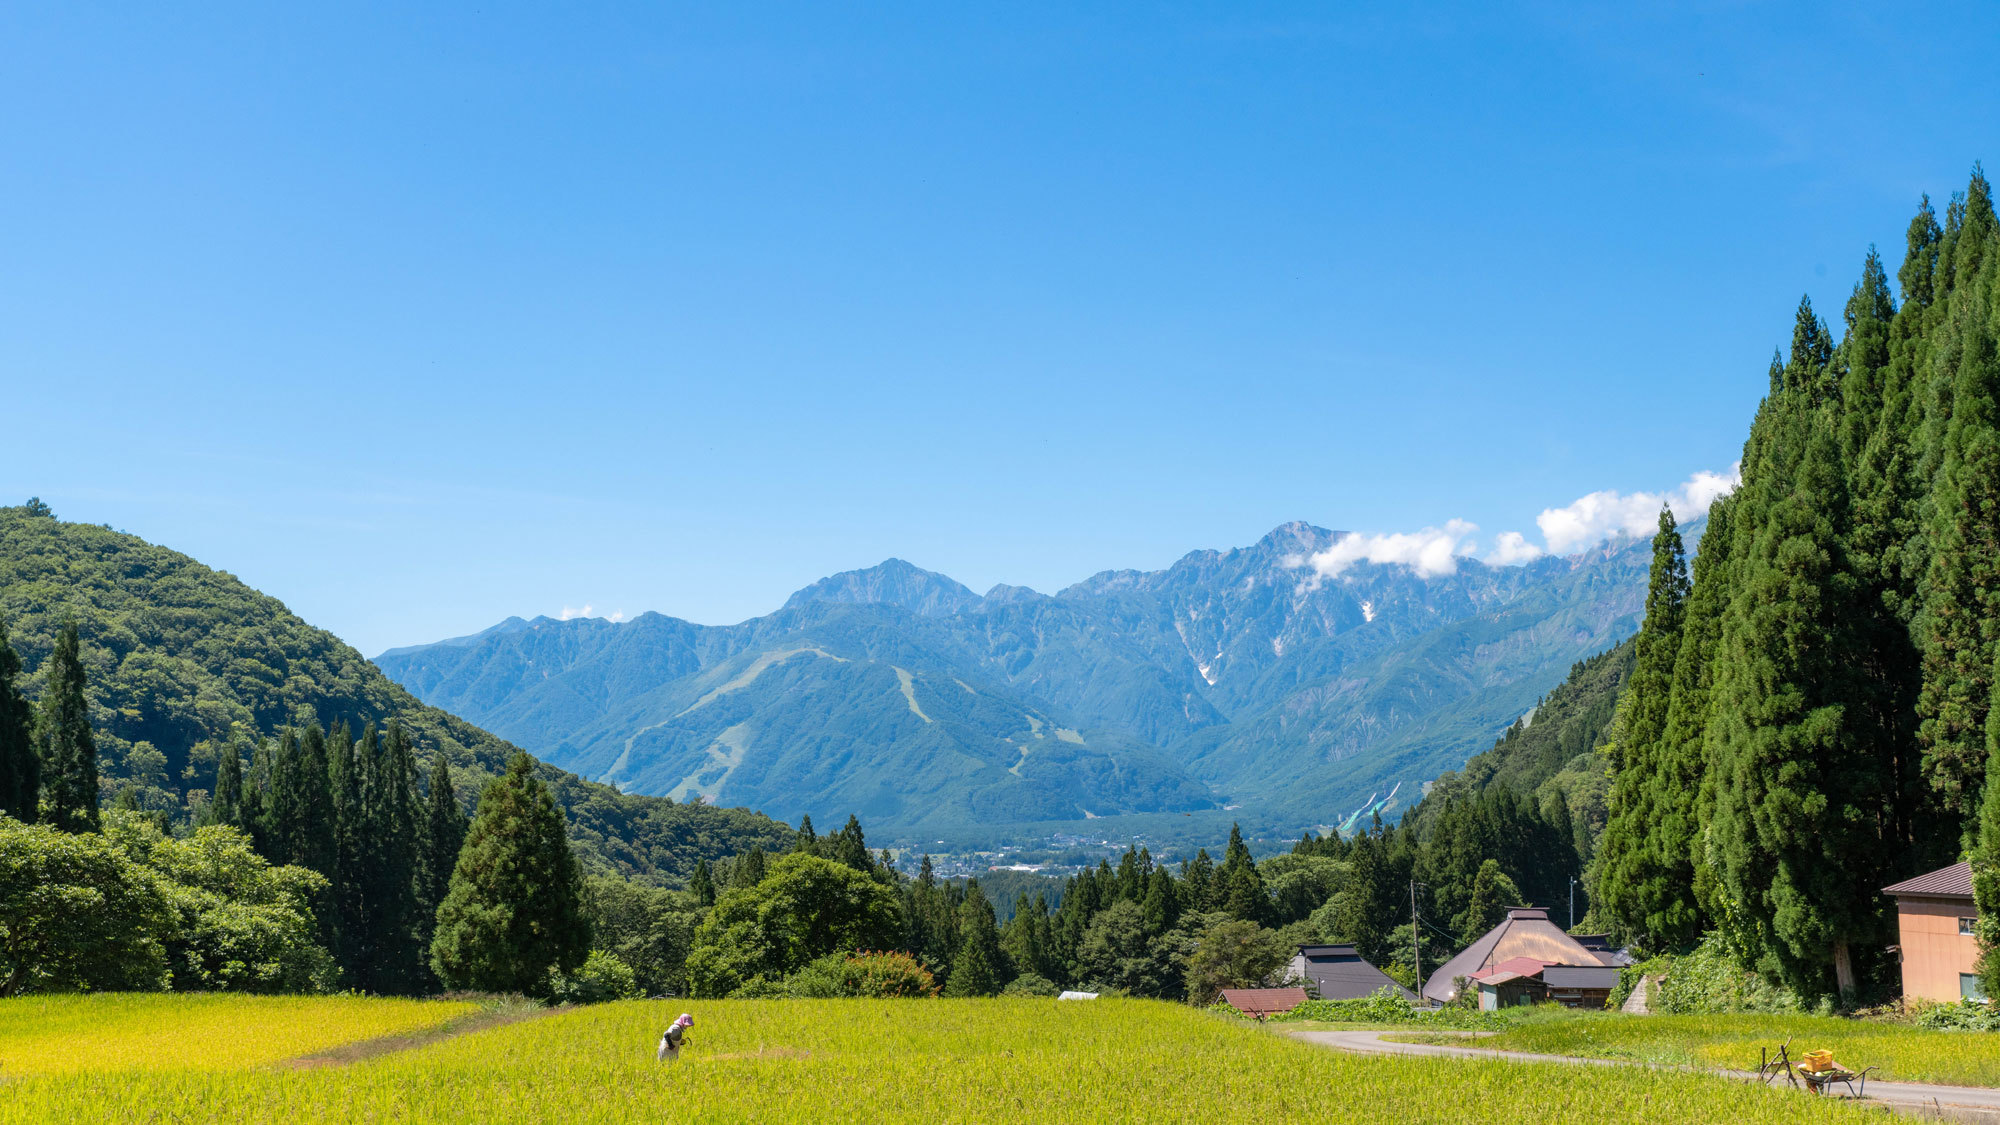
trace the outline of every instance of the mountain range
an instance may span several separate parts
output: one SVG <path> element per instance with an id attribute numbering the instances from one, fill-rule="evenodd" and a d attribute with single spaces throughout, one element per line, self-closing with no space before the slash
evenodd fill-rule
<path id="1" fill-rule="evenodd" d="M 1427 782 L 1485 748 L 1582 659 L 1624 640 L 1640 624 L 1650 552 L 1646 540 L 1621 539 L 1576 556 L 1499 567 L 1463 557 L 1445 574 L 1365 561 L 1333 568 L 1312 563 L 1344 534 L 1290 522 L 1243 549 L 1194 551 L 1162 571 L 1105 571 L 1052 595 L 1003 584 L 981 596 L 953 579 L 898 560 L 825 578 L 795 593 L 777 612 L 730 626 L 704 626 L 650 612 L 627 622 L 512 618 L 477 635 L 383 652 L 375 663 L 418 697 L 526 747 L 555 764 L 631 792 L 752 807 L 785 819 L 860 816 L 872 832 L 902 839 L 1032 827 L 1048 831 L 1114 816 L 1158 826 L 1163 815 L 1237 819 L 1275 832 L 1339 824 L 1365 812 L 1413 806 Z"/>

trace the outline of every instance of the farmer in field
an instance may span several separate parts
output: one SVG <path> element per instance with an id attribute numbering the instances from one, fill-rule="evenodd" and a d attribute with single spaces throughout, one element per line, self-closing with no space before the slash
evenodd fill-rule
<path id="1" fill-rule="evenodd" d="M 661 1037 L 656 1056 L 657 1061 L 677 1061 L 686 1031 L 693 1024 L 692 1015 L 683 1012 Z"/>

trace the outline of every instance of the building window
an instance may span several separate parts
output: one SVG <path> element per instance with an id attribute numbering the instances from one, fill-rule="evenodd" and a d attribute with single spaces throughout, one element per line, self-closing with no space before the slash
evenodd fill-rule
<path id="1" fill-rule="evenodd" d="M 1972 917 L 1958 917 L 1958 934 L 1970 936 L 1975 934 L 1976 919 Z"/>
<path id="2" fill-rule="evenodd" d="M 1975 1000 L 1985 1000 L 1986 996 L 1977 974 L 1967 973 L 1960 973 L 1961 998 Z"/>

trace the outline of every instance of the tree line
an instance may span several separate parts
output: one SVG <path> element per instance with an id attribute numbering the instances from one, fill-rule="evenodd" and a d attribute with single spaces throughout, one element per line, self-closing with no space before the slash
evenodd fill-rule
<path id="1" fill-rule="evenodd" d="M 1894 919 L 1882 886 L 1968 857 L 1974 865 L 1982 941 L 1990 951 L 2000 934 L 2000 727 L 1994 702 L 2000 644 L 2000 240 L 1989 182 L 1977 171 L 1940 217 L 1925 197 L 1908 227 L 1893 294 L 1886 263 L 1871 249 L 1843 310 L 1838 338 L 1806 300 L 1796 310 L 1789 349 L 1776 354 L 1744 448 L 1739 489 L 1714 503 L 1692 569 L 1672 513 L 1662 513 L 1634 672 L 1618 707 L 1609 816 L 1591 876 L 1603 919 L 1651 951 L 1682 951 L 1718 934 L 1739 962 L 1805 997 L 1837 996 L 1850 1005 L 1894 990 Z M 1987 957 L 1988 992 L 2000 996 L 2000 966 Z"/>
<path id="2" fill-rule="evenodd" d="M 1217 863 L 1205 849 L 1174 866 L 1139 846 L 1066 880 L 1059 896 L 1020 894 L 1004 927 L 978 882 L 937 879 L 928 855 L 907 875 L 887 852 L 871 852 L 857 818 L 823 836 L 805 819 L 787 847 L 696 861 L 683 889 L 581 872 L 560 810 L 525 753 L 484 788 L 468 823 L 443 754 L 422 779 L 403 725 L 289 725 L 267 739 L 238 739 L 220 756 L 212 798 L 194 825 L 177 825 L 123 797 L 100 814 L 85 682 L 72 621 L 58 637 L 42 699 L 30 708 L 14 686 L 19 660 L 0 642 L 0 741 L 10 787 L 0 831 L 0 863 L 26 883 L 81 879 L 124 903 L 123 944 L 100 933 L 95 953 L 42 960 L 41 986 L 123 986 L 166 979 L 188 986 L 283 990 L 337 987 L 406 995 L 457 987 L 584 1000 L 657 993 L 705 996 L 1051 994 L 1065 987 L 1207 1003 L 1225 986 L 1276 982 L 1299 944 L 1350 942 L 1406 984 L 1496 922 L 1509 904 L 1556 901 L 1582 860 L 1564 802 L 1540 803 L 1499 786 L 1450 800 L 1392 830 L 1378 820 L 1356 839 L 1307 834 L 1288 852 L 1257 861 L 1236 829 Z M 267 909 L 271 972 L 231 977 L 189 967 L 224 957 L 197 937 L 228 901 Z M 159 866 L 188 847 L 228 857 L 236 878 L 205 888 L 217 910 L 181 927 L 146 902 L 180 897 L 189 864 Z M 57 861 L 77 848 L 96 849 L 88 879 Z M 0 967 L 25 965 L 31 954 L 0 949 Z M 0 902 L 18 933 L 28 905 Z M 60 936 L 47 916 L 35 932 Z"/>
<path id="3" fill-rule="evenodd" d="M 0 996 L 40 988 L 187 987 L 298 991 L 344 986 L 375 993 L 416 994 L 451 988 L 547 994 L 584 963 L 590 946 L 580 871 L 561 812 L 524 752 L 484 789 L 470 823 L 459 804 L 445 757 L 437 754 L 426 786 L 419 790 L 412 744 L 400 722 L 355 734 L 343 723 L 289 727 L 244 753 L 240 742 L 221 758 L 213 798 L 190 833 L 177 838 L 162 813 L 140 809 L 125 789 L 111 810 L 100 810 L 96 757 L 76 622 L 63 624 L 49 660 L 44 696 L 31 708 L 16 685 L 21 665 L 0 624 L 0 886 Z"/>

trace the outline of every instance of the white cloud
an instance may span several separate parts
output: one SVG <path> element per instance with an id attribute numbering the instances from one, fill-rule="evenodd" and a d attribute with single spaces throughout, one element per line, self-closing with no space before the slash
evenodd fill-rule
<path id="1" fill-rule="evenodd" d="M 612 623 L 623 623 L 626 619 L 626 614 L 621 610 L 616 610 L 607 615 L 607 620 Z"/>
<path id="2" fill-rule="evenodd" d="M 1657 526 L 1658 514 L 1663 505 L 1670 507 L 1678 521 L 1685 521 L 1705 512 L 1713 500 L 1734 490 L 1740 481 L 1740 463 L 1725 474 L 1708 471 L 1697 472 L 1677 490 L 1664 493 L 1638 492 L 1626 495 L 1615 490 L 1603 490 L 1586 495 L 1564 507 L 1546 509 L 1536 518 L 1550 553 L 1562 555 L 1584 550 L 1616 535 L 1641 536 L 1651 534 Z"/>
<path id="3" fill-rule="evenodd" d="M 1484 561 L 1490 565 L 1503 566 L 1525 563 L 1540 557 L 1545 553 L 1542 548 L 1530 542 L 1519 532 L 1510 531 L 1497 534 L 1494 550 L 1485 556 Z"/>
<path id="4" fill-rule="evenodd" d="M 1428 528 L 1412 533 L 1367 534 L 1349 533 L 1326 549 L 1298 561 L 1298 565 L 1308 565 L 1314 570 L 1316 580 L 1336 577 L 1358 562 L 1406 566 L 1422 578 L 1455 573 L 1458 558 L 1473 552 L 1475 525 L 1462 520 L 1451 520 L 1442 528 Z"/>
<path id="5" fill-rule="evenodd" d="M 559 620 L 566 621 L 578 618 L 588 617 L 592 614 L 593 606 L 587 603 L 580 608 L 574 608 L 566 605 L 559 614 Z"/>

